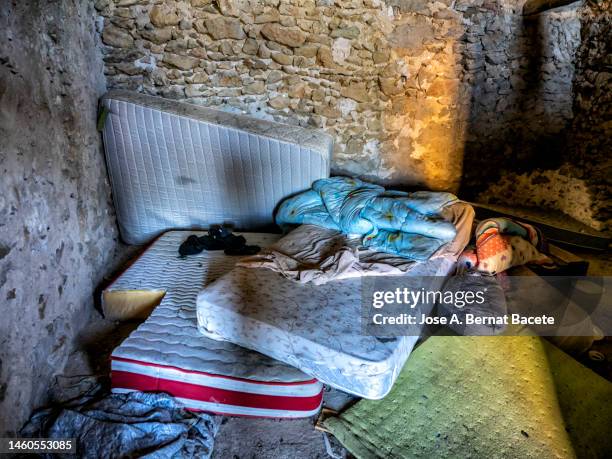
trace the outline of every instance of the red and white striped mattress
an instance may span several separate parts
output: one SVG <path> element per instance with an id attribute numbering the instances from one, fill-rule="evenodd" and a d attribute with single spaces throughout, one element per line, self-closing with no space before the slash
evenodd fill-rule
<path id="1" fill-rule="evenodd" d="M 198 293 L 204 285 L 231 269 L 238 257 L 225 256 L 222 252 L 207 252 L 182 259 L 177 256 L 178 245 L 192 232 L 172 231 L 163 235 L 108 288 L 114 291 L 127 291 L 166 290 L 165 296 L 146 321 L 142 324 L 111 354 L 112 391 L 118 393 L 130 391 L 159 391 L 171 394 L 191 410 L 212 412 L 227 415 L 285 418 L 300 418 L 315 415 L 319 410 L 322 402 L 323 384 L 293 367 L 233 344 L 204 337 L 197 330 L 195 302 Z M 279 237 L 275 235 L 250 233 L 245 235 L 250 244 L 267 245 Z"/>
<path id="2" fill-rule="evenodd" d="M 133 390 L 144 391 L 159 391 L 172 394 L 191 410 L 212 412 L 227 415 L 234 415 L 283 418 L 292 417 L 298 418 L 316 414 L 320 408 L 322 395 L 322 384 L 315 379 L 291 382 L 254 380 L 196 371 L 190 371 L 176 367 L 167 366 L 126 359 L 112 358 L 112 372 L 113 392 L 125 392 Z"/>

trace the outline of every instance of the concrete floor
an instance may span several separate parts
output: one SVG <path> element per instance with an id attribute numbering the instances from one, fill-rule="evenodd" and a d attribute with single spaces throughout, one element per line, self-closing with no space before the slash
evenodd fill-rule
<path id="1" fill-rule="evenodd" d="M 327 452 L 323 432 L 314 429 L 316 418 L 290 420 L 240 418 L 226 418 L 222 420 L 221 428 L 216 436 L 213 459 L 229 459 L 285 459 L 302 458 L 306 459 L 327 458 L 331 457 Z M 323 405 L 336 411 L 340 411 L 355 401 L 354 397 L 336 390 L 326 387 L 324 395 Z M 349 457 L 348 453 L 334 437 L 328 436 L 332 452 L 339 457 L 344 458 Z"/>
<path id="2" fill-rule="evenodd" d="M 243 418 L 224 418 L 220 430 L 215 439 L 213 459 L 246 459 L 257 458 L 278 459 L 301 458 L 329 458 L 324 445 L 323 433 L 314 429 L 314 420 L 310 418 L 297 420 L 255 419 Z"/>

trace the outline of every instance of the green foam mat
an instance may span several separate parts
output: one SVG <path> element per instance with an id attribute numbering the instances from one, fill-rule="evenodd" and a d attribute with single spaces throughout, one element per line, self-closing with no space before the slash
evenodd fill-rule
<path id="1" fill-rule="evenodd" d="M 611 457 L 612 447 L 612 384 L 586 368 L 554 346 L 538 337 L 525 336 L 471 337 L 435 336 L 430 338 L 413 352 L 389 395 L 382 400 L 362 400 L 339 416 L 326 419 L 324 426 L 357 458 L 412 458 L 416 457 L 481 458 L 522 458 Z"/>

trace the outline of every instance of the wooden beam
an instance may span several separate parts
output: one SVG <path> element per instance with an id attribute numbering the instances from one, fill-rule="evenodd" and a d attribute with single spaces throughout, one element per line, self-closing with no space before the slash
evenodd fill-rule
<path id="1" fill-rule="evenodd" d="M 564 6 L 574 3 L 580 0 L 529 0 L 524 4 L 522 13 L 524 16 L 528 16 L 538 14 L 544 11 L 559 7 Z"/>

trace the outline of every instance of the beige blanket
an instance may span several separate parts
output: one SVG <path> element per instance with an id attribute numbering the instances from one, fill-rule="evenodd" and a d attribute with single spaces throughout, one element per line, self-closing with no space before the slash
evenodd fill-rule
<path id="1" fill-rule="evenodd" d="M 246 258 L 239 262 L 238 266 L 253 268 L 267 268 L 280 273 L 284 276 L 302 283 L 311 282 L 318 285 L 323 284 L 335 279 L 377 275 L 400 275 L 409 272 L 418 262 L 397 256 L 363 248 L 360 243 L 361 238 L 351 239 L 340 232 L 312 225 L 302 225 L 282 238 L 276 243 L 257 255 Z M 449 257 L 455 260 L 469 242 L 475 210 L 468 204 L 459 201 L 444 209 L 442 216 L 457 227 L 457 234 L 454 240 L 440 248 L 432 257 Z"/>

